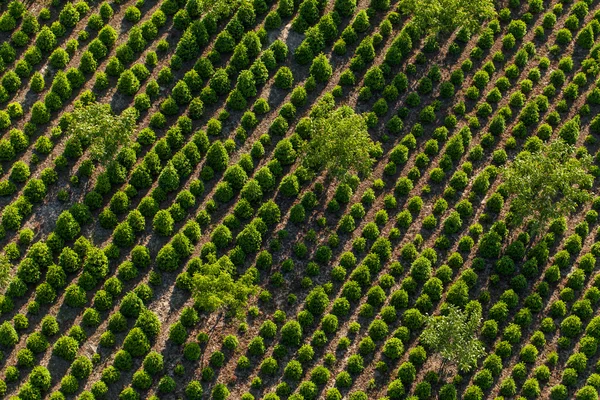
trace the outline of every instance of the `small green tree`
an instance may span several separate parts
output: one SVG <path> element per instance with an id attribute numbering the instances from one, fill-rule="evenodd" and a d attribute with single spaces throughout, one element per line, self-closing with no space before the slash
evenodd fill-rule
<path id="1" fill-rule="evenodd" d="M 11 264 L 9 258 L 4 255 L 0 255 L 0 289 L 5 289 L 3 288 L 7 287 L 10 282 Z"/>
<path id="2" fill-rule="evenodd" d="M 134 73 L 130 70 L 124 70 L 121 74 L 117 83 L 117 88 L 119 92 L 130 96 L 134 95 L 138 91 L 140 87 L 140 83 Z"/>
<path id="3" fill-rule="evenodd" d="M 522 221 L 522 223 L 529 223 L 533 233 L 537 233 L 546 226 L 550 220 L 566 216 L 576 210 L 579 205 L 591 199 L 591 194 L 589 190 L 592 186 L 593 178 L 589 173 L 593 158 L 588 154 L 583 154 L 575 157 L 575 147 L 559 139 L 541 147 L 539 151 L 523 151 L 502 172 L 505 187 L 511 201 L 510 208 L 515 221 Z"/>
<path id="4" fill-rule="evenodd" d="M 580 32 L 577 37 L 577 44 L 581 47 L 585 49 L 590 49 L 594 46 L 595 36 L 594 31 L 591 25 L 591 23 L 583 28 Z"/>
<path id="5" fill-rule="evenodd" d="M 312 64 L 310 68 L 310 74 L 314 77 L 317 82 L 327 82 L 332 75 L 333 71 L 331 66 L 326 56 L 322 53 L 314 59 Z"/>
<path id="6" fill-rule="evenodd" d="M 374 161 L 370 153 L 376 148 L 370 137 L 365 119 L 356 113 L 349 106 L 343 106 L 333 110 L 332 107 L 327 106 L 323 113 L 316 117 L 311 119 L 311 139 L 305 147 L 305 164 L 309 167 L 317 169 L 324 168 L 331 176 L 342 177 L 353 170 L 365 175 L 369 175 Z"/>
<path id="7" fill-rule="evenodd" d="M 460 28 L 466 28 L 472 32 L 479 30 L 483 21 L 490 19 L 496 15 L 494 0 L 480 0 L 476 1 L 468 0 L 403 0 L 401 3 L 401 8 L 404 13 L 412 15 L 412 21 L 417 28 L 427 33 L 450 33 Z"/>
<path id="8" fill-rule="evenodd" d="M 129 108 L 125 110 L 118 116 L 113 113 L 109 104 L 92 103 L 84 107 L 80 107 L 75 109 L 72 114 L 72 119 L 69 123 L 66 135 L 75 136 L 83 143 L 90 143 L 90 150 L 93 158 L 103 164 L 108 164 L 115 156 L 118 152 L 119 147 L 128 145 L 131 141 L 131 137 L 136 125 L 137 113 L 135 109 Z"/>
<path id="9" fill-rule="evenodd" d="M 453 305 L 448 305 L 448 314 L 441 316 L 430 316 L 426 317 L 426 326 L 420 337 L 420 341 L 436 353 L 442 358 L 442 363 L 440 368 L 441 372 L 447 364 L 454 364 L 462 371 L 467 372 L 477 365 L 477 360 L 486 354 L 484 346 L 477 338 L 477 332 L 479 328 L 481 320 L 481 310 L 476 307 L 468 313 Z"/>

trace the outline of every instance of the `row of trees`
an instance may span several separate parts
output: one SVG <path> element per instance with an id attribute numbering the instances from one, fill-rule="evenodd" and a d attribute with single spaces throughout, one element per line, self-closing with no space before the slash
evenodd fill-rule
<path id="1" fill-rule="evenodd" d="M 591 155 L 574 156 L 575 148 L 560 139 L 542 146 L 537 152 L 522 151 L 503 171 L 504 183 L 508 194 L 512 197 L 511 210 L 517 219 L 528 225 L 534 234 L 544 228 L 550 220 L 567 215 L 575 211 L 579 205 L 591 199 L 590 189 L 594 178 L 589 173 L 592 162 Z M 346 105 L 335 109 L 333 104 L 323 103 L 311 117 L 310 138 L 303 148 L 305 166 L 317 170 L 323 170 L 332 177 L 342 178 L 353 171 L 368 176 L 375 160 L 372 155 L 376 147 L 369 134 L 365 119 Z M 92 158 L 103 164 L 107 164 L 120 147 L 129 145 L 135 127 L 136 111 L 128 108 L 119 116 L 113 114 L 109 105 L 94 103 L 73 111 L 67 135 L 75 136 L 83 143 L 90 143 Z"/>

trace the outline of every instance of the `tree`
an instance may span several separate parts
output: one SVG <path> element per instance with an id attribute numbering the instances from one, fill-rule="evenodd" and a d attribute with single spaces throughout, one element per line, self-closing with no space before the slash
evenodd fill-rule
<path id="1" fill-rule="evenodd" d="M 7 287 L 11 280 L 10 275 L 12 266 L 10 260 L 4 255 L 0 255 L 0 289 L 5 289 L 3 288 Z"/>
<path id="2" fill-rule="evenodd" d="M 254 283 L 256 278 L 256 269 L 250 269 L 244 274 L 239 276 L 237 280 L 233 278 L 234 266 L 226 256 L 213 263 L 203 263 L 193 277 L 192 293 L 196 306 L 201 310 L 210 313 L 217 313 L 214 324 L 209 331 L 209 339 L 212 335 L 222 318 L 227 316 L 235 318 L 241 318 L 248 305 L 248 298 L 256 292 L 257 287 Z"/>
<path id="3" fill-rule="evenodd" d="M 128 145 L 131 140 L 131 136 L 135 128 L 137 115 L 136 111 L 130 108 L 125 110 L 119 116 L 113 113 L 109 104 L 92 103 L 84 107 L 76 108 L 72 114 L 72 119 L 69 123 L 67 135 L 76 137 L 83 143 L 90 143 L 90 149 L 93 158 L 103 164 L 108 164 L 118 152 L 119 147 Z"/>
<path id="4" fill-rule="evenodd" d="M 483 21 L 490 19 L 496 14 L 493 0 L 481 0 L 477 1 L 467 0 L 402 0 L 401 5 L 402 11 L 407 14 L 412 14 L 412 20 L 416 27 L 426 33 L 451 33 L 457 29 L 461 28 L 465 28 L 473 32 L 477 31 L 482 25 Z"/>
<path id="5" fill-rule="evenodd" d="M 305 147 L 305 164 L 312 168 L 324 168 L 333 176 L 341 177 L 353 170 L 363 174 L 368 175 L 374 162 L 370 152 L 376 148 L 369 135 L 366 122 L 362 116 L 357 114 L 348 106 L 342 106 L 335 110 L 330 108 L 315 118 L 311 118 L 311 139 Z"/>
<path id="6" fill-rule="evenodd" d="M 442 363 L 441 368 L 442 372 L 447 363 L 456 364 L 461 371 L 467 372 L 476 366 L 478 359 L 486 354 L 483 344 L 475 337 L 481 321 L 481 311 L 477 306 L 468 312 L 466 312 L 455 306 L 448 305 L 448 314 L 441 316 L 430 316 L 426 317 L 426 326 L 420 337 L 420 341 L 442 357 Z"/>
<path id="7" fill-rule="evenodd" d="M 76 25 L 80 18 L 80 14 L 77 10 L 72 3 L 68 2 L 65 5 L 59 15 L 59 20 L 61 24 L 68 28 L 72 28 Z"/>
<path id="8" fill-rule="evenodd" d="M 590 49 L 593 47 L 595 38 L 594 37 L 595 35 L 591 23 L 583 28 L 580 32 L 577 37 L 577 44 L 581 47 L 585 49 Z"/>
<path id="9" fill-rule="evenodd" d="M 336 0 L 335 2 L 334 9 L 341 15 L 345 17 L 347 17 L 351 16 L 354 12 L 356 8 L 356 0 Z"/>
<path id="10" fill-rule="evenodd" d="M 196 38 L 189 27 L 184 33 L 178 44 L 176 48 L 176 54 L 184 60 L 190 60 L 197 56 L 199 49 Z"/>
<path id="11" fill-rule="evenodd" d="M 314 77 L 317 82 L 327 82 L 332 75 L 333 71 L 331 66 L 326 56 L 321 53 L 314 59 L 312 64 L 310 68 L 310 74 Z"/>
<path id="12" fill-rule="evenodd" d="M 134 95 L 138 91 L 140 87 L 140 83 L 134 73 L 130 70 L 126 70 L 121 73 L 117 83 L 117 88 L 119 92 L 130 96 Z"/>
<path id="13" fill-rule="evenodd" d="M 52 31 L 48 26 L 44 26 L 41 30 L 36 39 L 36 46 L 43 52 L 48 53 L 55 48 L 57 42 L 56 37 Z"/>
<path id="14" fill-rule="evenodd" d="M 532 233 L 536 233 L 545 227 L 549 220 L 566 216 L 574 211 L 582 203 L 591 199 L 590 189 L 594 178 L 589 173 L 593 158 L 587 154 L 575 157 L 575 148 L 559 138 L 551 143 L 543 145 L 539 151 L 534 152 L 522 151 L 503 171 L 503 180 L 509 197 L 512 198 L 510 208 L 515 221 L 527 222 L 531 224 Z"/>
<path id="15" fill-rule="evenodd" d="M 227 15 L 233 10 L 240 4 L 240 0 L 197 0 L 193 2 L 196 3 L 198 11 L 200 15 L 204 15 L 210 12 L 214 13 L 217 15 Z"/>
<path id="16" fill-rule="evenodd" d="M 68 240 L 72 240 L 78 235 L 80 231 L 80 227 L 78 222 L 73 218 L 72 214 L 68 211 L 63 211 L 58 218 L 56 222 L 56 231 L 63 239 Z"/>
<path id="17" fill-rule="evenodd" d="M 250 271 L 241 276 L 236 280 L 232 277 L 233 264 L 227 258 L 223 258 L 213 264 L 203 263 L 193 278 L 193 296 L 197 305 L 202 310 L 209 312 L 219 312 L 220 316 L 228 315 L 234 317 L 239 317 L 247 307 L 248 297 L 256 291 L 256 287 L 254 284 L 254 275 Z M 231 264 L 230 269 L 227 264 Z"/>

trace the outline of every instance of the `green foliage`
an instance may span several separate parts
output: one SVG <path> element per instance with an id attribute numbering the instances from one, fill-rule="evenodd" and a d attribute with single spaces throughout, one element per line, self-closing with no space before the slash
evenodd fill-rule
<path id="1" fill-rule="evenodd" d="M 585 155 L 577 158 L 573 157 L 575 149 L 560 139 L 544 145 L 538 152 L 522 152 L 503 171 L 504 187 L 511 199 L 510 211 L 514 214 L 515 220 L 530 223 L 534 231 L 544 228 L 550 220 L 565 216 L 574 211 L 582 203 L 591 199 L 589 191 L 593 178 L 588 172 L 591 165 L 591 158 Z"/>
<path id="2" fill-rule="evenodd" d="M 64 211 L 64 212 L 60 214 L 56 222 L 56 226 L 55 230 L 63 239 L 68 241 L 74 239 L 78 235 L 80 231 L 80 227 L 78 222 L 73 218 L 72 214 L 68 211 Z"/>
<path id="3" fill-rule="evenodd" d="M 121 73 L 117 83 L 117 88 L 120 93 L 131 96 L 138 92 L 140 87 L 140 83 L 138 79 L 132 71 L 128 69 Z"/>
<path id="4" fill-rule="evenodd" d="M 310 74 L 314 77 L 317 82 L 327 82 L 332 75 L 333 71 L 331 66 L 326 56 L 322 53 L 315 57 L 310 68 Z"/>
<path id="5" fill-rule="evenodd" d="M 305 150 L 304 163 L 309 167 L 317 169 L 325 169 L 333 176 L 342 177 L 354 170 L 368 176 L 374 161 L 370 153 L 376 148 L 368 132 L 364 118 L 356 113 L 349 107 L 343 106 L 334 110 L 330 108 L 323 110 L 325 115 L 313 118 L 312 137 Z"/>
<path id="6" fill-rule="evenodd" d="M 354 14 L 355 9 L 357 4 L 356 0 L 335 0 L 334 8 L 341 16 L 348 17 Z"/>
<path id="7" fill-rule="evenodd" d="M 595 34 L 593 29 L 591 25 L 587 25 L 580 31 L 577 37 L 577 44 L 581 47 L 585 49 L 591 49 L 594 43 L 595 38 Z"/>
<path id="8" fill-rule="evenodd" d="M 52 353 L 68 361 L 74 361 L 76 356 L 79 348 L 79 343 L 73 338 L 69 336 L 62 336 L 55 342 Z"/>
<path id="9" fill-rule="evenodd" d="M 251 270 L 236 279 L 232 275 L 233 271 L 221 268 L 220 261 L 210 264 L 204 263 L 193 277 L 193 295 L 197 306 L 202 310 L 209 312 L 214 312 L 219 311 L 232 316 L 240 316 L 245 308 L 249 297 L 256 289 L 253 274 Z"/>
<path id="10" fill-rule="evenodd" d="M 127 335 L 124 340 L 123 345 L 123 349 L 130 353 L 134 357 L 139 357 L 145 355 L 150 349 L 150 344 L 146 336 L 143 331 L 139 328 L 133 328 Z"/>
<path id="11" fill-rule="evenodd" d="M 294 78 L 291 70 L 287 67 L 281 67 L 276 73 L 274 78 L 274 82 L 275 86 L 281 89 L 292 89 L 294 82 Z"/>
<path id="12" fill-rule="evenodd" d="M 208 150 L 206 157 L 206 162 L 214 171 L 219 172 L 225 170 L 229 161 L 229 156 L 222 142 L 217 140 L 211 144 Z"/>
<path id="13" fill-rule="evenodd" d="M 442 357 L 443 365 L 446 363 L 456 364 L 461 371 L 469 371 L 477 364 L 477 360 L 485 354 L 484 346 L 476 338 L 476 333 L 479 328 L 481 317 L 481 308 L 476 308 L 468 312 L 463 311 L 455 306 L 449 306 L 447 310 L 447 314 L 440 316 L 430 316 L 426 318 L 426 326 L 421 334 L 420 338 L 422 342 Z"/>
<path id="14" fill-rule="evenodd" d="M 426 2 L 415 0 L 402 1 L 401 8 L 404 13 L 412 14 L 412 20 L 417 28 L 428 33 L 435 33 L 442 32 L 449 33 L 462 28 L 473 32 L 479 30 L 485 20 L 491 19 L 496 13 L 494 3 L 490 0 L 478 1 L 474 2 L 466 0 L 453 0 L 449 1 L 437 0 Z"/>
<path id="15" fill-rule="evenodd" d="M 57 40 L 56 37 L 52 31 L 48 26 L 43 26 L 41 30 L 36 39 L 36 46 L 43 52 L 48 53 L 53 50 L 56 45 Z"/>
<path id="16" fill-rule="evenodd" d="M 102 163 L 107 164 L 113 160 L 118 151 L 121 146 L 127 146 L 130 142 L 132 134 L 135 128 L 136 112 L 132 109 L 127 109 L 120 115 L 114 115 L 109 104 L 92 103 L 84 107 L 76 108 L 72 114 L 67 131 L 68 136 L 79 139 L 82 143 L 89 143 L 92 157 Z"/>
<path id="17" fill-rule="evenodd" d="M 7 347 L 12 347 L 18 342 L 19 338 L 17 333 L 14 327 L 6 320 L 0 327 L 0 344 Z"/>

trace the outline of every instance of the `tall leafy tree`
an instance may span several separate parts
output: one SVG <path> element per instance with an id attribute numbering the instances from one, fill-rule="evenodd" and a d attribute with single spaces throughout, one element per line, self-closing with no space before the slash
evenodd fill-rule
<path id="1" fill-rule="evenodd" d="M 233 266 L 227 257 L 223 257 L 219 261 L 211 263 L 203 263 L 198 272 L 193 275 L 193 296 L 197 306 L 202 310 L 211 313 L 218 313 L 217 323 L 222 316 L 238 317 L 242 316 L 244 311 L 247 307 L 248 297 L 257 291 L 254 282 L 255 277 L 250 270 L 236 279 L 233 275 Z"/>
<path id="2" fill-rule="evenodd" d="M 401 8 L 403 12 L 412 16 L 412 20 L 415 26 L 426 33 L 450 33 L 461 28 L 467 28 L 471 32 L 475 32 L 480 28 L 483 21 L 490 19 L 496 15 L 494 0 L 403 0 L 401 4 Z"/>
<path id="3" fill-rule="evenodd" d="M 591 189 L 593 181 L 593 177 L 590 173 L 592 158 L 588 153 L 575 155 L 575 147 L 566 143 L 561 138 L 546 144 L 536 151 L 523 151 L 504 169 L 502 174 L 506 191 L 511 200 L 510 207 L 514 220 L 523 223 L 528 223 L 533 233 L 537 233 L 546 226 L 550 220 L 568 215 L 576 210 L 578 206 L 591 199 Z"/>
<path id="4" fill-rule="evenodd" d="M 241 318 L 248 307 L 248 298 L 257 291 L 255 269 L 250 269 L 236 279 L 235 275 L 235 267 L 228 257 L 224 256 L 213 262 L 207 262 L 202 264 L 192 278 L 192 293 L 196 306 L 202 311 L 215 316 L 214 322 L 208 333 L 210 339 L 224 317 Z M 200 363 L 204 364 L 204 351 Z"/>
<path id="5" fill-rule="evenodd" d="M 477 360 L 486 354 L 484 346 L 477 338 L 477 332 L 479 328 L 481 320 L 481 309 L 478 307 L 474 307 L 467 312 L 453 305 L 449 305 L 447 314 L 439 316 L 428 316 L 426 320 L 426 326 L 420 337 L 420 341 L 431 349 L 433 352 L 438 354 L 442 359 L 440 370 L 444 370 L 445 366 L 449 364 L 457 366 L 462 371 L 467 372 L 477 365 Z"/>
<path id="6" fill-rule="evenodd" d="M 186 5 L 186 9 L 191 16 L 204 15 L 209 12 L 214 12 L 218 15 L 227 15 L 240 4 L 244 0 L 188 0 Z"/>
<path id="7" fill-rule="evenodd" d="M 128 145 L 131 141 L 131 136 L 136 126 L 137 112 L 134 108 L 125 109 L 120 115 L 115 115 L 112 111 L 110 104 L 91 103 L 85 106 L 76 108 L 72 114 L 72 118 L 69 122 L 67 131 L 67 135 L 78 137 L 81 143 L 90 144 L 91 157 L 102 164 L 106 164 L 115 158 L 119 147 Z"/>
<path id="8" fill-rule="evenodd" d="M 304 161 L 307 166 L 314 169 L 325 169 L 329 175 L 341 178 L 351 171 L 355 171 L 365 175 L 370 174 L 374 159 L 371 154 L 377 147 L 370 137 L 365 119 L 360 115 L 356 114 L 353 109 L 347 106 L 342 106 L 334 110 L 329 106 L 321 105 L 322 109 L 311 119 L 311 128 L 310 139 L 304 149 L 305 156 Z"/>

